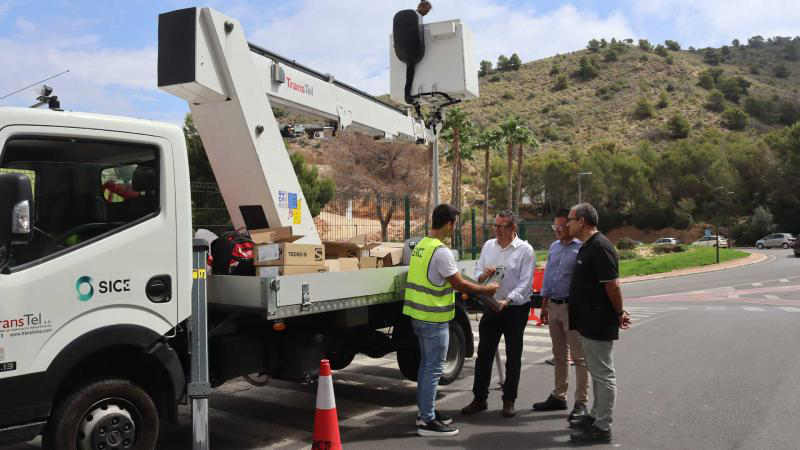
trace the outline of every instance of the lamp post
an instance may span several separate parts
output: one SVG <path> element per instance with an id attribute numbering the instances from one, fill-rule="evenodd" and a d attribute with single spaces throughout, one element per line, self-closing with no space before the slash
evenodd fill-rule
<path id="1" fill-rule="evenodd" d="M 581 172 L 577 174 L 578 182 L 578 204 L 582 203 L 581 179 L 581 176 L 585 176 L 592 175 L 592 172 Z"/>
<path id="2" fill-rule="evenodd" d="M 715 244 L 716 250 L 716 262 L 718 265 L 720 261 L 719 250 L 719 222 L 721 218 L 717 217 L 715 223 L 716 221 L 716 246 Z M 713 190 L 716 191 L 724 190 L 728 195 L 731 195 L 735 192 L 728 191 L 726 187 L 722 186 L 717 187 Z M 730 236 L 729 235 L 728 239 L 732 238 Z M 729 234 L 730 235 L 730 231 Z"/>

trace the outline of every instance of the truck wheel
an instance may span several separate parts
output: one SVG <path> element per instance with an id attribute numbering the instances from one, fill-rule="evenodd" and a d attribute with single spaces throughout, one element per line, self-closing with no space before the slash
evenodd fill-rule
<path id="1" fill-rule="evenodd" d="M 356 355 L 356 352 L 352 351 L 348 351 L 342 352 L 336 351 L 338 352 L 329 352 L 326 356 L 329 360 L 332 370 L 340 370 L 345 368 L 352 362 Z"/>
<path id="2" fill-rule="evenodd" d="M 448 349 L 443 373 L 439 383 L 441 385 L 447 385 L 456 381 L 463 367 L 466 353 L 466 341 L 463 329 L 456 322 L 451 322 L 449 329 L 450 332 Z"/>
<path id="3" fill-rule="evenodd" d="M 90 383 L 63 400 L 50 418 L 43 434 L 43 448 L 63 450 L 116 449 L 151 449 L 155 447 L 159 429 L 159 421 L 156 407 L 149 395 L 141 388 L 125 379 L 108 379 Z"/>
<path id="4" fill-rule="evenodd" d="M 783 249 L 787 249 L 789 248 L 789 244 L 787 243 L 783 243 L 782 246 Z"/>
<path id="5" fill-rule="evenodd" d="M 458 377 L 463 367 L 466 353 L 466 341 L 463 329 L 456 322 L 451 322 L 449 329 L 449 344 L 443 371 L 439 384 L 446 385 L 453 383 Z M 417 381 L 420 361 L 420 354 L 418 348 L 403 348 L 397 350 L 397 359 L 400 370 L 404 377 L 412 381 Z"/>

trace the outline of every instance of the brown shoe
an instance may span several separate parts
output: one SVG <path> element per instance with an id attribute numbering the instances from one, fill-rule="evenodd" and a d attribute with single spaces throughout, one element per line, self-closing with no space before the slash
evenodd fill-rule
<path id="1" fill-rule="evenodd" d="M 488 408 L 487 400 L 482 400 L 475 397 L 472 402 L 461 410 L 461 413 L 465 415 L 471 415 L 484 410 Z"/>
<path id="2" fill-rule="evenodd" d="M 516 414 L 514 407 L 514 401 L 512 400 L 503 400 L 503 403 L 502 416 L 507 418 L 514 417 Z"/>

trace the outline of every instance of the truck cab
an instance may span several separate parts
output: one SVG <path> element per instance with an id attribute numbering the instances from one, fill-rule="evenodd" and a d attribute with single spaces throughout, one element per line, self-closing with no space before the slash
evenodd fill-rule
<path id="1" fill-rule="evenodd" d="M 191 286 L 191 218 L 186 151 L 182 130 L 177 126 L 141 120 L 59 111 L 0 107 L 0 175 L 22 174 L 29 180 L 33 197 L 31 208 L 31 235 L 28 243 L 4 246 L 9 262 L 0 275 L 0 366 L 0 392 L 4 392 L 4 406 L 0 410 L 0 445 L 6 437 L 35 436 L 66 395 L 97 374 L 107 374 L 134 365 L 142 368 L 129 373 L 140 386 L 152 386 L 151 396 L 165 409 L 174 409 L 175 396 L 183 394 L 184 379 L 177 356 L 163 340 L 189 313 Z M 172 380 L 164 386 L 154 380 Z"/>

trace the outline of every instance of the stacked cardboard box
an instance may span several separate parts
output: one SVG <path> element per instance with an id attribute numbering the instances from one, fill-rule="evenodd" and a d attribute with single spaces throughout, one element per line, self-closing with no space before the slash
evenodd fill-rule
<path id="1" fill-rule="evenodd" d="M 325 259 L 323 246 L 318 244 L 299 244 L 294 242 L 303 236 L 297 233 L 294 226 L 280 228 L 253 230 L 249 233 L 255 243 L 254 256 L 257 276 L 271 276 L 312 273 L 327 272 L 328 268 L 324 265 Z"/>
<path id="2" fill-rule="evenodd" d="M 336 271 L 360 270 L 396 266 L 401 264 L 404 244 L 382 242 L 363 244 L 354 242 L 342 243 L 326 242 L 325 247 L 325 261 L 331 272 Z"/>

